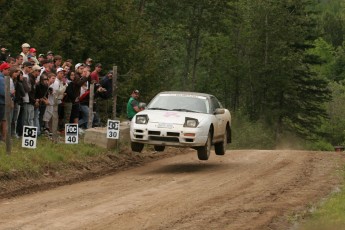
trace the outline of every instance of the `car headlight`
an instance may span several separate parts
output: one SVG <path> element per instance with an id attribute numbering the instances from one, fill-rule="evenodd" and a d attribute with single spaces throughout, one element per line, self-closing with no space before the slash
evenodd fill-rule
<path id="1" fill-rule="evenodd" d="M 196 128 L 197 127 L 199 123 L 197 119 L 193 118 L 186 117 L 185 120 L 184 127 Z"/>
<path id="2" fill-rule="evenodd" d="M 136 124 L 147 124 L 149 120 L 147 115 L 137 115 L 136 118 Z"/>

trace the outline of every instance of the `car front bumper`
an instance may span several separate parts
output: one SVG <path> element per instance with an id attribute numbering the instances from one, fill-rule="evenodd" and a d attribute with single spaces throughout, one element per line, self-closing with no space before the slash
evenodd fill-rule
<path id="1" fill-rule="evenodd" d="M 161 128 L 157 123 L 151 123 L 143 125 L 133 123 L 131 124 L 130 133 L 131 141 L 135 142 L 156 145 L 187 147 L 204 146 L 206 142 L 208 137 L 208 133 L 201 128 L 187 128 L 180 125 L 173 124 L 169 127 L 165 127 Z"/>

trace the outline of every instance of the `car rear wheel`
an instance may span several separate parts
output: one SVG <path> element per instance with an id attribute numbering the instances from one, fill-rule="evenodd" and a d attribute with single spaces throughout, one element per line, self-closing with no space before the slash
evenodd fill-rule
<path id="1" fill-rule="evenodd" d="M 158 152 L 161 152 L 165 150 L 165 146 L 155 145 L 154 146 L 154 150 Z"/>
<path id="2" fill-rule="evenodd" d="M 197 149 L 198 159 L 201 160 L 208 160 L 210 153 L 212 145 L 212 136 L 210 131 L 208 134 L 208 138 L 206 142 L 205 146 L 200 147 Z"/>
<path id="3" fill-rule="evenodd" d="M 139 153 L 143 150 L 144 146 L 144 145 L 143 143 L 131 142 L 131 147 L 132 151 L 136 152 L 140 152 Z"/>
<path id="4" fill-rule="evenodd" d="M 215 151 L 216 155 L 224 155 L 226 151 L 227 143 L 228 130 L 226 129 L 224 134 L 223 137 L 223 141 L 215 144 Z"/>

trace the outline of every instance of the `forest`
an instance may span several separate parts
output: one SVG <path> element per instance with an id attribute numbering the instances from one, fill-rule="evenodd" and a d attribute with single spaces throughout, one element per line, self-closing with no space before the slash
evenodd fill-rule
<path id="1" fill-rule="evenodd" d="M 27 42 L 41 53 L 51 50 L 65 58 L 72 58 L 75 64 L 91 57 L 97 62 L 101 62 L 107 71 L 115 65 L 118 67 L 118 112 L 122 115 L 131 90 L 138 88 L 141 92 L 141 100 L 148 102 L 157 93 L 164 90 L 178 90 L 203 92 L 215 95 L 232 114 L 234 147 L 275 148 L 283 147 L 306 148 L 318 150 L 332 150 L 335 145 L 345 145 L 345 3 L 341 0 L 183 0 L 50 0 L 44 1 L 0 0 L 1 25 L 0 30 L 0 45 L 7 48 L 13 56 L 19 54 L 22 43 Z"/>

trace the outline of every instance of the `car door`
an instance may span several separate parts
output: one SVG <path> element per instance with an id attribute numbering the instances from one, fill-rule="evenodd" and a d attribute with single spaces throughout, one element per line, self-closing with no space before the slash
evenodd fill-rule
<path id="1" fill-rule="evenodd" d="M 222 107 L 218 100 L 213 96 L 210 97 L 211 103 L 211 110 L 215 118 L 214 131 L 214 141 L 215 141 L 220 139 L 221 141 L 225 129 L 224 126 L 224 114 L 214 114 L 217 108 L 222 108 Z"/>

